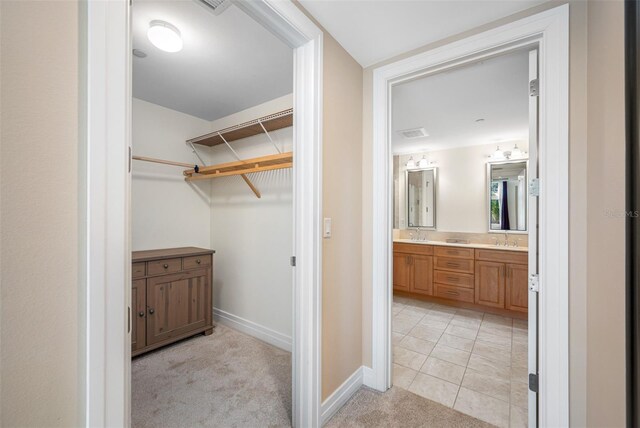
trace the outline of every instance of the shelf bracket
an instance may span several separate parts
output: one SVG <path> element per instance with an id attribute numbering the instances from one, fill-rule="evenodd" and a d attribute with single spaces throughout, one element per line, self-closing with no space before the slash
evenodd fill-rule
<path id="1" fill-rule="evenodd" d="M 200 161 L 203 166 L 206 166 L 206 164 L 194 146 L 194 144 L 190 142 L 187 144 L 189 144 L 191 148 L 193 153 Z"/>
<path id="2" fill-rule="evenodd" d="M 250 188 L 257 198 L 261 198 L 261 194 L 259 191 L 251 181 L 246 175 L 247 174 L 241 174 L 241 176 L 245 182 Z M 242 160 L 237 153 L 230 145 L 220 132 L 218 132 L 219 137 L 223 140 L 226 145 L 231 151 L 234 155 L 238 161 L 243 161 Z"/>
<path id="3" fill-rule="evenodd" d="M 269 133 L 264 126 L 261 120 L 258 120 L 258 122 L 266 135 L 278 153 L 279 154 L 283 153 L 282 152 L 273 140 Z"/>

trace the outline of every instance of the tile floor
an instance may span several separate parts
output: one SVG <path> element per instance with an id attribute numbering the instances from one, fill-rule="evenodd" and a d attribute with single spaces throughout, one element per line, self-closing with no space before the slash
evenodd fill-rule
<path id="1" fill-rule="evenodd" d="M 482 312 L 456 308 L 402 297 L 394 296 L 393 313 L 394 370 L 393 384 L 499 427 L 527 427 L 527 322 Z"/>

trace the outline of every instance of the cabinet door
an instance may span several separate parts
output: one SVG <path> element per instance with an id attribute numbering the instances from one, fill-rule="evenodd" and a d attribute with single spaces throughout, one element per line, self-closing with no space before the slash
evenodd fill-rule
<path id="1" fill-rule="evenodd" d="M 147 279 L 147 346 L 183 335 L 196 329 L 210 325 L 211 303 L 211 286 L 209 269 L 202 269 L 182 273 L 162 276 Z"/>
<path id="2" fill-rule="evenodd" d="M 475 303 L 482 305 L 498 308 L 505 308 L 505 264 L 501 263 L 484 261 L 476 261 L 475 266 Z"/>
<path id="3" fill-rule="evenodd" d="M 402 253 L 398 253 L 394 252 L 393 257 L 393 286 L 394 290 L 410 291 L 410 286 L 412 278 L 411 266 L 409 262 L 409 255 Z"/>
<path id="4" fill-rule="evenodd" d="M 132 296 L 131 300 L 132 304 L 132 318 L 131 328 L 132 352 L 145 347 L 146 345 L 146 279 L 132 280 Z"/>
<path id="5" fill-rule="evenodd" d="M 410 255 L 410 261 L 413 271 L 413 280 L 411 284 L 410 291 L 417 293 L 429 295 L 433 295 L 433 256 Z"/>
<path id="6" fill-rule="evenodd" d="M 528 265 L 514 264 L 506 264 L 506 308 L 510 310 L 524 312 L 528 312 Z"/>

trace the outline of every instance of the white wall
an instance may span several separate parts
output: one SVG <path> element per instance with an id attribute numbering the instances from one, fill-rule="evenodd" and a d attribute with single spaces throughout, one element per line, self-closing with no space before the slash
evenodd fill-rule
<path id="1" fill-rule="evenodd" d="M 399 155 L 398 200 L 399 229 L 407 228 L 406 203 L 406 163 L 411 155 L 416 162 L 422 159 L 423 153 L 429 161 L 436 162 L 437 172 L 436 205 L 436 230 L 444 232 L 483 233 L 488 231 L 487 193 L 486 188 L 486 171 L 487 157 L 496 150 L 496 144 L 489 144 L 429 152 Z M 518 147 L 524 151 L 528 151 L 528 141 L 518 141 Z M 502 145 L 500 149 L 509 150 L 513 144 Z"/>
<path id="2" fill-rule="evenodd" d="M 247 175 L 263 195 L 259 200 L 239 175 L 211 180 L 211 247 L 216 251 L 214 277 L 214 306 L 218 311 L 248 320 L 276 333 L 280 337 L 290 341 L 292 330 L 292 273 L 288 258 L 293 254 L 293 232 L 292 169 L 283 169 Z M 289 95 L 212 122 L 212 131 L 292 107 L 292 96 Z M 265 134 L 252 137 L 233 142 L 232 146 L 243 159 L 277 153 Z M 283 151 L 292 151 L 293 128 L 286 128 L 269 133 Z M 228 148 L 224 145 L 211 148 L 209 154 L 214 164 L 236 160 Z"/>
<path id="3" fill-rule="evenodd" d="M 184 168 L 134 160 L 132 168 L 132 250 L 193 246 L 211 248 L 209 193 L 211 184 L 206 181 L 191 183 L 184 182 L 183 172 Z M 132 110 L 132 143 L 134 155 L 144 156 L 189 163 L 200 163 L 184 141 L 211 131 L 211 122 L 137 99 L 133 99 Z M 206 150 L 201 151 L 206 155 Z"/>

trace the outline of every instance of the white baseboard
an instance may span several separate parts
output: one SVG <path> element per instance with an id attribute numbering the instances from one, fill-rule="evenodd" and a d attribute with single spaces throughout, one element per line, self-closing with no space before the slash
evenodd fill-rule
<path id="1" fill-rule="evenodd" d="M 321 425 L 323 425 L 330 420 L 333 415 L 344 405 L 363 384 L 363 370 L 367 367 L 361 366 L 322 403 L 321 408 Z"/>
<path id="2" fill-rule="evenodd" d="M 376 389 L 375 377 L 375 373 L 372 368 L 366 366 L 362 366 L 363 374 L 363 384 L 368 387 L 375 389 Z"/>
<path id="3" fill-rule="evenodd" d="M 237 316 L 217 308 L 213 308 L 213 316 L 215 320 L 222 324 L 235 329 L 263 341 L 286 351 L 291 352 L 292 350 L 292 338 L 283 334 L 251 321 Z"/>

